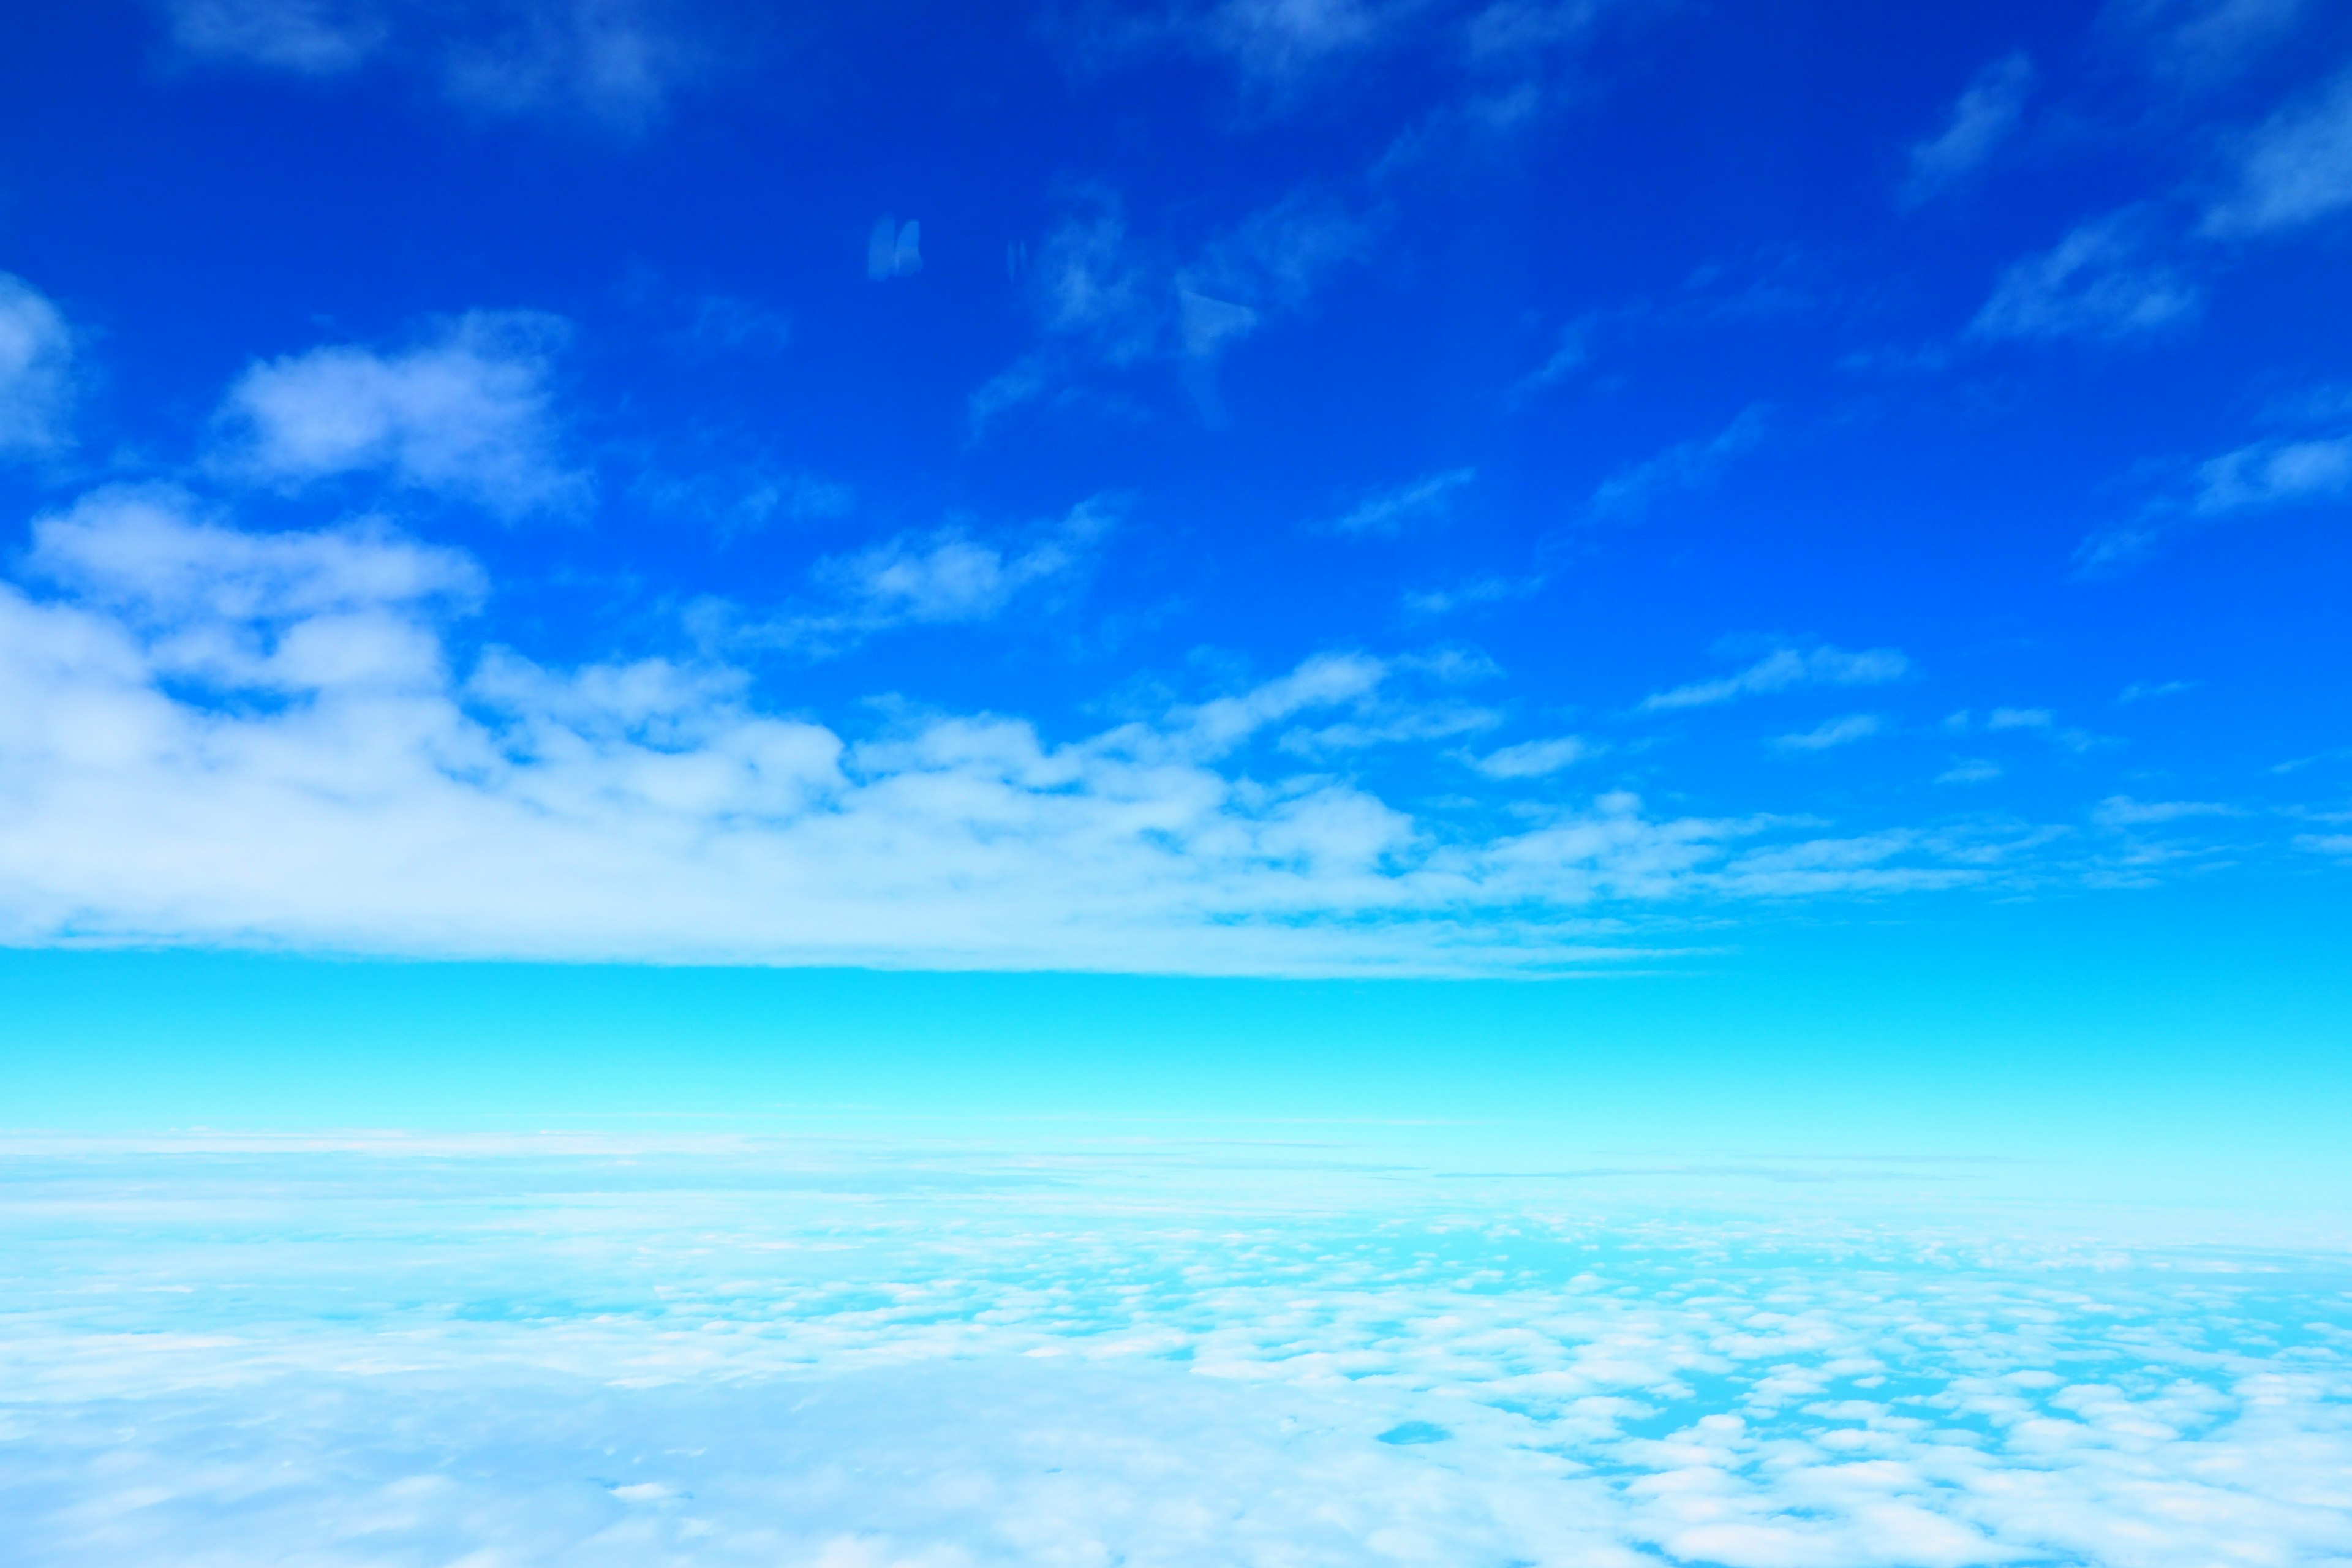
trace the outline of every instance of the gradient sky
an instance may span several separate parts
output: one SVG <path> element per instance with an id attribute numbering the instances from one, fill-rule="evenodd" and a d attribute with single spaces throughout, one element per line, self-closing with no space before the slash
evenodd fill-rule
<path id="1" fill-rule="evenodd" d="M 2021 1085 L 2143 1131 L 2222 1108 L 2228 1148 L 2320 1150 L 2346 1089 L 2352 543 L 2352 12 L 2294 0 L 1905 6 L 1229 0 L 1205 5 L 846 6 L 824 15 L 709 4 L 169 0 L 23 9 L 0 61 L 0 898 L 16 1126 L 888 1100 L 1010 1108 L 1171 1100 L 1187 1114 L 1501 1099 L 1604 1081 L 1671 1138 L 1676 1083 L 1720 1089 L 1707 1139 L 1853 1143 L 1897 1126 L 1835 1084 L 1910 1094 L 1909 1139 L 1981 1144 Z M 401 1097 L 402 1055 L 504 1050 L 510 1068 Z M 582 1091 L 532 1068 L 550 1008 L 581 1016 Z M 624 1016 L 702 1066 L 658 1083 Z"/>

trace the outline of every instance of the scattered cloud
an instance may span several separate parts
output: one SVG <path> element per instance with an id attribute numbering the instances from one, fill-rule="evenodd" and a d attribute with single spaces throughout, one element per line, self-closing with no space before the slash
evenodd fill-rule
<path id="1" fill-rule="evenodd" d="M 2191 91 L 2210 89 L 2235 77 L 2290 35 L 2309 8 L 2308 0 L 2113 0 L 2100 20 L 2105 28 L 2135 47 L 2158 76 Z"/>
<path id="2" fill-rule="evenodd" d="M 1502 722 L 1505 715 L 1494 710 L 1453 702 L 1391 701 L 1365 705 L 1360 717 L 1330 724 L 1289 730 L 1276 742 L 1283 751 L 1303 755 L 1360 750 L 1374 746 L 1446 740 L 1490 730 Z"/>
<path id="3" fill-rule="evenodd" d="M 1828 720 L 1809 731 L 1782 735 L 1774 739 L 1771 744 L 1784 750 L 1815 752 L 1832 749 L 1881 733 L 1885 727 L 1883 719 L 1876 715 L 1862 713 Z"/>
<path id="4" fill-rule="evenodd" d="M 1961 758 L 1955 761 L 1936 781 L 1940 784 L 1970 784 L 1990 782 L 2002 776 L 2003 771 L 1998 764 L 1987 759 L 1976 758 Z"/>
<path id="5" fill-rule="evenodd" d="M 911 276 L 922 270 L 919 222 L 911 219 L 901 224 L 887 214 L 877 220 L 869 237 L 866 261 L 866 277 L 877 282 Z"/>
<path id="6" fill-rule="evenodd" d="M 335 75 L 355 69 L 375 56 L 388 41 L 392 29 L 383 7 L 365 0 L 173 0 L 164 7 L 172 45 L 189 59 L 229 63 L 311 76 Z"/>
<path id="7" fill-rule="evenodd" d="M 753 704 L 748 671 L 715 658 L 608 659 L 557 669 L 496 646 L 463 658 L 456 634 L 488 586 L 471 560 L 374 526 L 252 534 L 168 492 L 102 491 L 35 526 L 34 592 L 0 584 L 0 937 L 10 942 L 187 942 L 389 953 L 1292 973 L 1515 972 L 1586 961 L 1597 913 L 1698 900 L 1863 895 L 1969 884 L 1994 875 L 1999 844 L 1902 832 L 1816 840 L 1806 823 L 1655 816 L 1622 792 L 1476 835 L 1419 820 L 1349 781 L 1277 765 L 1290 752 L 1453 739 L 1494 721 L 1486 710 L 1384 690 L 1408 667 L 1440 680 L 1477 671 L 1460 661 L 1317 655 L 1285 675 L 1199 702 L 1167 704 L 1085 738 L 1053 743 L 1018 717 L 919 714 L 893 704 L 866 738 Z M 1066 539 L 1008 548 L 941 533 L 901 538 L 824 568 L 845 636 L 885 626 L 983 618 L 1069 566 Z M 1891 656 L 1813 652 L 1793 676 L 1749 671 L 1740 689 L 1885 677 Z M 1528 769 L 1566 753 L 1505 750 L 1490 766 Z"/>
<path id="8" fill-rule="evenodd" d="M 2168 535 L 2187 527 L 2271 509 L 2338 501 L 2352 496 L 2352 432 L 2336 429 L 2267 437 L 2197 464 L 2173 493 L 2152 501 L 2134 520 L 2091 534 L 2077 550 L 2077 563 L 2088 573 L 2126 566 L 2148 553 Z"/>
<path id="9" fill-rule="evenodd" d="M 1476 479 L 1476 469 L 1465 467 L 1437 472 L 1402 485 L 1372 493 L 1327 525 L 1329 531 L 1350 537 L 1392 537 L 1415 525 L 1444 521 L 1450 513 L 1459 492 Z"/>
<path id="10" fill-rule="evenodd" d="M 972 539 L 961 530 L 952 527 L 927 533 L 901 535 L 852 555 L 831 558 L 819 563 L 815 575 L 854 604 L 877 626 L 908 623 L 930 624 L 979 621 L 996 616 L 1023 588 L 1063 575 L 1077 564 L 1079 539 L 1060 532 L 1024 549 L 1011 551 Z"/>
<path id="11" fill-rule="evenodd" d="M 2316 438 L 2267 440 L 2242 447 L 2200 466 L 2192 510 L 2208 516 L 2292 502 L 2341 498 L 2352 489 L 2352 433 Z"/>
<path id="12" fill-rule="evenodd" d="M 1518 779 L 1549 776 L 1600 753 L 1605 747 L 1576 735 L 1517 742 L 1469 761 L 1477 772 L 1494 779 Z"/>
<path id="13" fill-rule="evenodd" d="M 1490 575 L 1467 581 L 1452 588 L 1410 591 L 1402 595 L 1401 606 L 1405 616 L 1418 619 L 1433 618 L 1475 606 L 1506 603 L 1531 596 L 1542 589 L 1546 580 L 1538 574 L 1517 579 Z"/>
<path id="14" fill-rule="evenodd" d="M 1543 390 L 1559 384 L 1584 370 L 1591 362 L 1593 355 L 1592 341 L 1598 318 L 1589 313 L 1567 323 L 1559 331 L 1554 348 L 1543 363 L 1514 385 L 1509 397 L 1517 404 Z"/>
<path id="15" fill-rule="evenodd" d="M 1322 194 L 1299 191 L 1250 215 L 1184 256 L 1164 242 L 1134 237 L 1118 196 L 1099 189 L 1080 193 L 1024 268 L 1024 283 L 1041 345 L 972 394 L 968 413 L 976 432 L 1013 408 L 1055 397 L 1090 374 L 1155 363 L 1173 365 L 1202 416 L 1214 424 L 1223 417 L 1213 374 L 1219 360 L 1268 322 L 1303 313 L 1330 276 L 1367 255 L 1374 221 Z"/>
<path id="16" fill-rule="evenodd" d="M 2116 701 L 2126 704 L 2181 694 L 2195 689 L 2200 683 L 2194 681 L 2171 680 L 2158 682 L 2136 681 L 2128 684 L 2117 696 Z"/>
<path id="17" fill-rule="evenodd" d="M 1319 77 L 1390 42 L 1419 8 L 1408 0 L 1180 0 L 1161 6 L 1083 5 L 1056 28 L 1080 62 L 1095 66 L 1150 55 L 1179 54 L 1217 61 L 1232 69 L 1251 99 L 1272 107 L 1292 100 Z"/>
<path id="18" fill-rule="evenodd" d="M 2128 209 L 2077 226 L 2051 250 L 2017 262 L 2006 271 L 1969 330 L 1979 337 L 2021 339 L 2081 338 L 2118 340 L 2147 334 L 2182 323 L 2193 315 L 2200 303 L 2197 289 L 2175 267 L 2152 257 L 2148 218 Z"/>
<path id="19" fill-rule="evenodd" d="M 961 524 L 903 532 L 852 552 L 822 558 L 810 570 L 821 603 L 767 617 L 745 616 L 738 606 L 716 599 L 702 601 L 691 613 L 691 622 L 708 645 L 783 649 L 815 658 L 835 657 L 869 637 L 907 626 L 980 624 L 997 618 L 1022 597 L 1071 585 L 1092 565 L 1098 544 L 1113 527 L 1115 510 L 1108 501 L 1097 497 L 1081 504 L 1053 524 L 995 539 L 982 537 Z"/>
<path id="20" fill-rule="evenodd" d="M 45 296 L 16 276 L 0 271 L 0 457 L 44 455 L 68 445 L 68 416 L 73 394 L 74 335 L 62 312 Z"/>
<path id="21" fill-rule="evenodd" d="M 2039 735 L 2065 750 L 2077 752 L 2087 752 L 2104 743 L 2098 736 L 2079 728 L 2061 724 L 2053 711 L 2040 708 L 1996 707 L 1980 720 L 1966 710 L 1948 716 L 1944 727 L 1953 733 L 1983 732 L 1989 733 L 2019 732 Z"/>
<path id="22" fill-rule="evenodd" d="M 1827 646 L 1810 649 L 1782 648 L 1773 651 L 1746 669 L 1732 675 L 1679 687 L 1646 697 L 1639 707 L 1644 711 L 1669 710 L 1717 704 L 1739 698 L 1815 685 L 1843 686 L 1886 684 L 1905 679 L 1913 671 L 1909 661 L 1900 651 L 1889 648 L 1847 651 Z"/>
<path id="23" fill-rule="evenodd" d="M 1697 488 L 1710 482 L 1727 461 L 1757 447 L 1765 433 L 1764 411 L 1759 405 L 1750 405 L 1712 438 L 1681 442 L 1605 479 L 1596 488 L 1587 506 L 1592 515 L 1618 518 L 1640 512 L 1666 493 Z"/>
<path id="24" fill-rule="evenodd" d="M 706 294 L 693 301 L 689 321 L 676 341 L 686 347 L 709 353 L 754 353 L 780 352 L 791 343 L 793 325 L 789 315 L 754 300 L 724 294 Z"/>
<path id="25" fill-rule="evenodd" d="M 637 483 L 636 492 L 653 510 L 709 528 L 723 538 L 734 538 L 783 523 L 835 519 L 847 515 L 855 501 L 855 489 L 844 483 L 765 463 L 726 464 L 705 461 L 685 475 L 650 474 Z"/>
<path id="26" fill-rule="evenodd" d="M 234 383 L 218 415 L 223 441 L 214 459 L 219 471 L 289 489 L 359 472 L 380 475 L 396 485 L 471 501 L 509 518 L 576 506 L 588 493 L 588 477 L 564 465 L 548 384 L 551 357 L 569 331 L 561 319 L 532 312 L 476 312 L 442 323 L 415 346 L 385 353 L 360 346 L 331 346 L 253 364 Z"/>
<path id="27" fill-rule="evenodd" d="M 2256 236 L 2301 227 L 2352 206 L 2352 70 L 2345 70 L 2312 99 L 2281 110 L 2243 141 L 2232 189 L 2206 211 L 2203 227 L 2208 234 L 2230 237 Z"/>
<path id="28" fill-rule="evenodd" d="M 677 90 L 706 73 L 714 61 L 677 5 L 648 0 L 509 0 L 454 8 L 418 0 L 163 0 L 168 36 L 174 50 L 188 62 L 332 79 L 379 64 L 416 69 L 435 81 L 446 100 L 472 110 L 498 116 L 581 115 L 618 129 L 637 130 L 658 119 Z"/>
<path id="29" fill-rule="evenodd" d="M 2122 830 L 2167 824 L 2193 818 L 2237 816 L 2236 808 L 2217 803 L 2189 801 L 2141 802 L 2123 794 L 2105 798 L 2092 812 L 2094 823 L 2108 830 Z"/>
<path id="30" fill-rule="evenodd" d="M 1913 145 L 1900 195 L 1906 205 L 1917 205 L 1937 195 L 1981 168 L 2015 132 L 2036 77 L 2031 60 L 2022 52 L 2011 54 L 1980 70 L 1956 101 L 1942 130 L 1935 136 Z"/>

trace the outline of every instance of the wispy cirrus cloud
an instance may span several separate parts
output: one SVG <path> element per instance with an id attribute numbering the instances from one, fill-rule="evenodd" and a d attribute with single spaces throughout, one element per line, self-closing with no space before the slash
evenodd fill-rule
<path id="1" fill-rule="evenodd" d="M 2008 268 L 1968 330 L 1978 337 L 2021 340 L 2084 339 L 2120 341 L 2161 331 L 2188 321 L 2200 307 L 2200 291 L 2175 262 L 2161 253 L 2149 215 L 2129 209 L 2078 225 L 2049 250 L 2019 261 Z"/>
<path id="2" fill-rule="evenodd" d="M 2006 56 L 1981 69 L 1960 94 L 1938 133 L 1912 146 L 1898 196 L 1906 205 L 1917 205 L 1941 194 L 1981 169 L 2016 132 L 2036 77 L 2030 58 L 2020 52 Z"/>
<path id="3" fill-rule="evenodd" d="M 1066 591 L 1082 580 L 1116 521 L 1112 502 L 1095 497 L 1052 523 L 990 536 L 961 524 L 900 532 L 859 549 L 820 558 L 808 572 L 815 601 L 773 614 L 752 614 L 725 600 L 705 599 L 689 610 L 689 621 L 708 646 L 782 649 L 817 658 L 835 657 L 869 637 L 903 627 L 981 624 L 994 619 L 1025 597 Z"/>
<path id="4" fill-rule="evenodd" d="M 379 477 L 397 487 L 466 500 L 508 518 L 577 506 L 592 489 L 587 474 L 566 464 L 551 386 L 552 358 L 570 331 L 562 319 L 529 311 L 478 311 L 439 323 L 411 345 L 386 351 L 352 344 L 325 347 L 253 364 L 231 386 L 217 416 L 220 439 L 212 459 L 215 470 L 268 485 L 296 489 L 353 474 Z"/>
<path id="5" fill-rule="evenodd" d="M 1518 742 L 1468 760 L 1477 772 L 1490 778 L 1504 780 L 1537 778 L 1554 774 L 1601 753 L 1607 747 L 1582 737 L 1570 735 Z"/>
<path id="6" fill-rule="evenodd" d="M 1860 713 L 1826 720 L 1811 730 L 1786 734 L 1774 738 L 1770 744 L 1784 751 L 1818 752 L 1837 748 L 1882 733 L 1885 728 L 1884 720 L 1878 715 Z"/>
<path id="7" fill-rule="evenodd" d="M 1804 649 L 1783 647 L 1773 651 L 1741 671 L 1649 695 L 1639 706 L 1642 711 L 1671 710 L 1714 705 L 1750 696 L 1778 692 L 1807 686 L 1853 686 L 1886 684 L 1907 678 L 1913 668 L 1908 658 L 1897 649 L 1882 648 L 1851 651 L 1825 646 Z"/>
<path id="8" fill-rule="evenodd" d="M 2241 75 L 2248 67 L 2290 37 L 2315 7 L 2306 0 L 2111 0 L 2099 19 L 2103 30 L 2138 55 L 2155 75 L 2174 88 L 2193 92 L 2208 90 Z"/>
<path id="9" fill-rule="evenodd" d="M 710 70 L 717 56 L 700 41 L 699 29 L 676 0 L 500 0 L 467 6 L 445 6 L 421 0 L 163 0 L 169 40 L 180 58 L 193 63 L 331 79 L 381 64 L 419 71 L 434 81 L 450 103 L 498 116 L 573 115 L 627 130 L 639 130 L 659 118 L 677 91 Z"/>
<path id="10" fill-rule="evenodd" d="M 2264 437 L 2190 466 L 2165 493 L 2147 503 L 2136 517 L 2089 535 L 2076 551 L 2077 564 L 2091 574 L 2125 568 L 2150 553 L 2168 536 L 2191 528 L 2226 522 L 2249 514 L 2338 503 L 2352 496 L 2352 429 L 2326 425 Z M 2338 413 L 2322 400 L 2325 413 Z"/>
<path id="11" fill-rule="evenodd" d="M 1476 469 L 1464 466 L 1433 473 L 1401 485 L 1374 491 L 1324 526 L 1328 531 L 1350 537 L 1392 537 L 1413 526 L 1444 521 L 1451 512 L 1459 492 L 1475 481 Z"/>
<path id="12" fill-rule="evenodd" d="M 2208 235 L 2223 237 L 2266 236 L 2301 227 L 2352 207 L 2352 69 L 2338 74 L 2312 97 L 2282 110 L 2241 140 L 2232 187 L 2205 211 L 2203 228 Z"/>
<path id="13" fill-rule="evenodd" d="M 16 275 L 0 271 L 0 456 L 27 457 L 54 453 L 69 443 L 68 419 L 74 391 L 75 336 L 62 311 L 42 293 Z"/>
<path id="14" fill-rule="evenodd" d="M 1707 485 L 1728 462 L 1759 445 L 1766 432 L 1765 412 L 1760 405 L 1750 405 L 1713 437 L 1679 442 L 1609 477 L 1596 487 L 1586 506 L 1590 513 L 1599 518 L 1623 518 L 1637 514 L 1666 495 Z"/>
<path id="15" fill-rule="evenodd" d="M 1213 424 L 1223 418 L 1213 374 L 1218 361 L 1267 323 L 1302 313 L 1332 275 L 1365 257 L 1378 219 L 1328 195 L 1298 190 L 1187 249 L 1132 232 L 1123 201 L 1099 187 L 1079 193 L 1026 263 L 1023 285 L 1041 341 L 1036 348 L 971 394 L 967 413 L 976 434 L 1017 407 L 1076 396 L 1083 402 L 1087 377 L 1153 363 L 1172 366 L 1201 415 Z"/>

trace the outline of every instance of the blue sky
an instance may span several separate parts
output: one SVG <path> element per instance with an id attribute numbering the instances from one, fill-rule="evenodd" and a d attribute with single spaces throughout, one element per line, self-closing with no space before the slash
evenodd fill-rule
<path id="1" fill-rule="evenodd" d="M 28 1015 L 79 1021 L 100 946 L 130 996 L 207 963 L 241 999 L 311 984 L 226 950 L 320 960 L 730 965 L 1166 975 L 1195 1047 L 1254 1005 L 1227 982 L 1626 975 L 1612 999 L 1531 1001 L 1603 1056 L 1690 1015 L 1675 1047 L 1738 1055 L 1738 996 L 1862 1059 L 1904 1008 L 1969 1019 L 1917 1050 L 1943 1060 L 2078 1017 L 2091 1055 L 2251 1030 L 2275 1104 L 2339 1053 L 2352 791 L 2343 597 L 2352 487 L 2352 18 L 2296 0 L 1917 7 L 1236 0 L 1203 6 L 868 7 L 784 16 L 714 5 L 170 0 L 27 14 L 0 67 L 0 928 Z M 34 1117 L 78 1121 L 103 1095 L 104 1057 L 29 1074 Z M 1038 981 L 971 1005 L 1084 1034 L 1074 983 Z M 887 1023 L 920 994 L 913 979 L 838 1005 Z M 776 1010 L 823 1009 L 832 981 L 771 981 Z M 491 1017 L 520 1018 L 539 970 L 508 974 Z"/>

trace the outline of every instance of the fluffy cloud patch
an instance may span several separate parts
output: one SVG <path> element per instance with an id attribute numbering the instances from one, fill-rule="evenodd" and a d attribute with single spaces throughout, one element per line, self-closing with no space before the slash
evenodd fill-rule
<path id="1" fill-rule="evenodd" d="M 65 418 L 70 402 L 73 334 L 62 313 L 47 299 L 18 277 L 0 271 L 0 456 L 41 454 L 57 449 L 68 441 Z"/>
<path id="2" fill-rule="evenodd" d="M 1051 742 L 1024 720 L 992 714 L 911 716 L 862 738 L 751 703 L 747 672 L 713 659 L 611 661 L 551 669 L 509 649 L 461 659 L 452 635 L 486 587 L 470 559 L 363 525 L 316 533 L 239 531 L 167 493 L 111 491 L 38 522 L 31 564 L 47 593 L 0 585 L 0 934 L 11 941 L 183 941 L 406 953 L 1251 973 L 1496 973 L 1608 957 L 1587 935 L 1601 912 L 1696 900 L 1885 891 L 1983 879 L 2006 854 L 2000 843 L 1899 835 L 1820 840 L 1768 819 L 1654 818 L 1623 793 L 1479 832 L 1417 818 L 1341 775 L 1288 771 L 1279 758 L 1450 739 L 1496 721 L 1490 711 L 1391 691 L 1405 663 L 1335 652 L 1237 692 L 1166 707 L 1081 739 Z M 953 620 L 1002 602 L 1026 560 L 932 541 L 843 568 L 876 615 Z M 1731 678 L 1736 691 L 1900 673 L 1899 656 L 1812 650 Z M 1559 756 L 1528 750 L 1491 765 L 1525 775 Z"/>
<path id="3" fill-rule="evenodd" d="M 1748 696 L 1776 692 L 1810 685 L 1850 686 L 1885 684 L 1904 679 L 1912 672 L 1909 661 L 1900 651 L 1889 648 L 1852 651 L 1824 647 L 1809 649 L 1780 648 L 1736 674 L 1679 687 L 1647 697 L 1641 705 L 1643 710 L 1666 710 L 1712 705 Z"/>
<path id="4" fill-rule="evenodd" d="M 575 504 L 587 491 L 586 477 L 564 466 L 549 385 L 551 358 L 566 331 L 558 319 L 528 312 L 474 312 L 442 325 L 425 342 L 389 353 L 357 346 L 331 346 L 251 365 L 231 387 L 220 414 L 224 443 L 215 461 L 223 470 L 261 482 L 295 488 L 350 474 L 376 474 L 401 487 L 467 500 L 509 517 Z"/>

